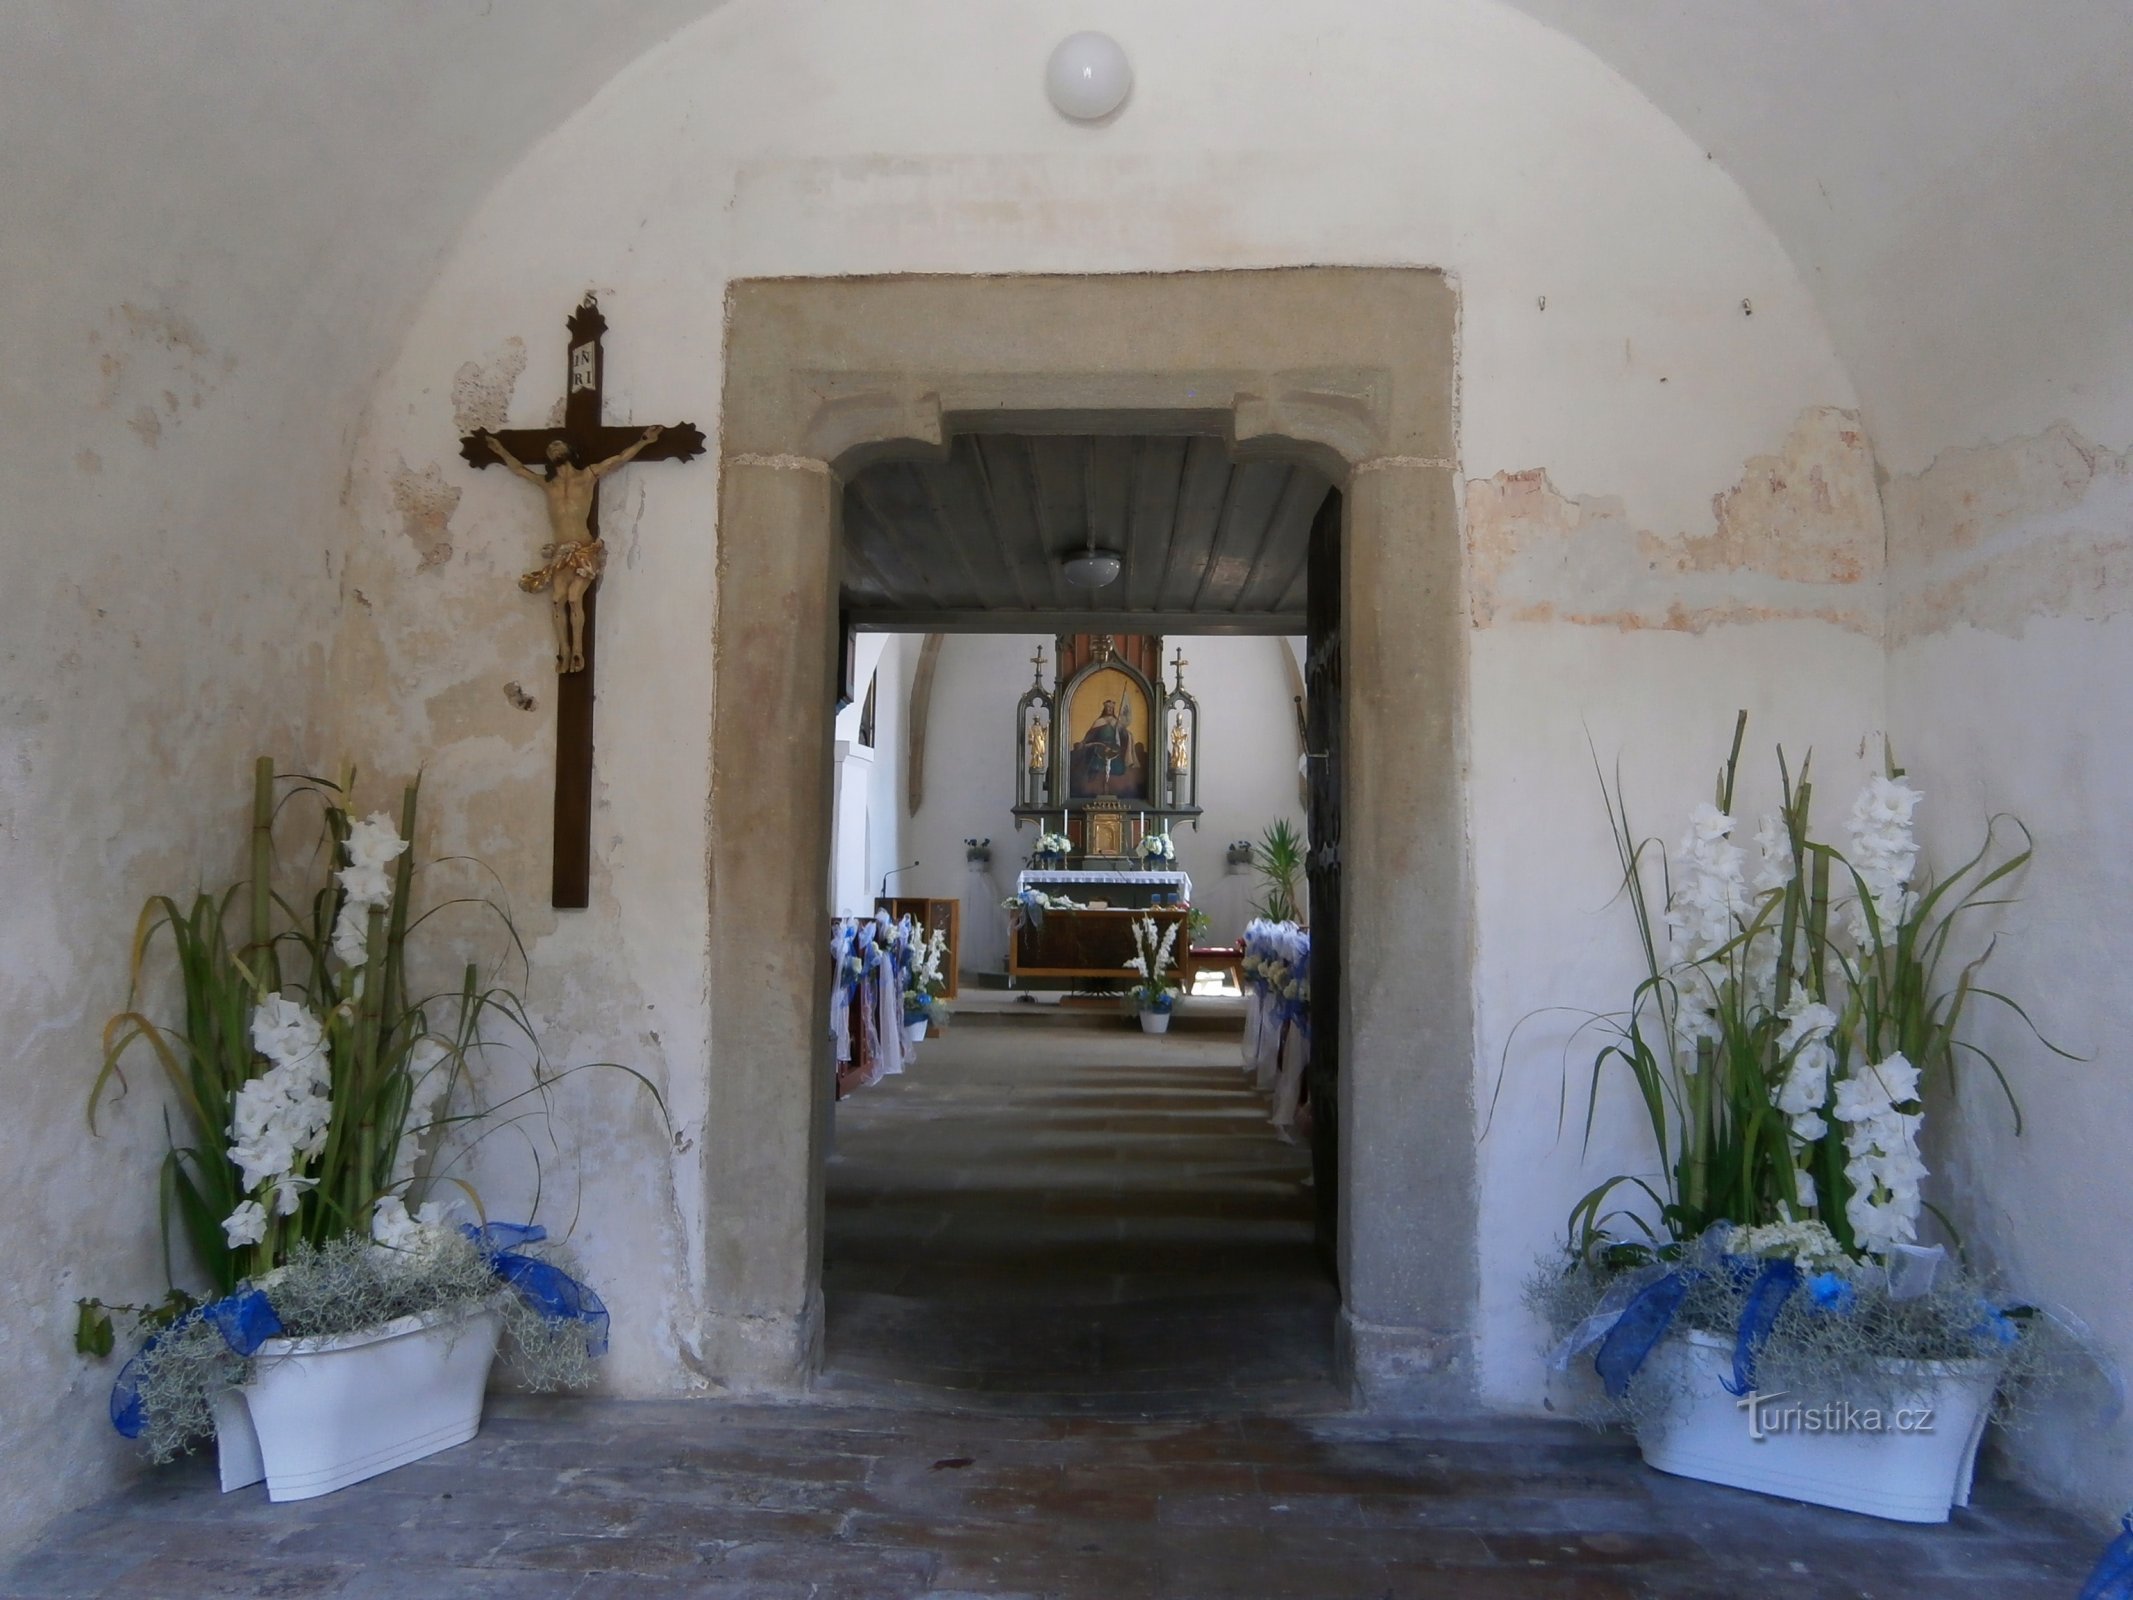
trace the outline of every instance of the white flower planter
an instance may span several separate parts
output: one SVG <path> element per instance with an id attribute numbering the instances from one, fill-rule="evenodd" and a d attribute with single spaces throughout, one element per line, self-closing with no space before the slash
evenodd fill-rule
<path id="1" fill-rule="evenodd" d="M 1726 1392 L 1722 1383 L 1732 1372 L 1733 1340 L 1695 1331 L 1664 1339 L 1651 1353 L 1641 1383 L 1655 1384 L 1673 1399 L 1667 1413 L 1637 1431 L 1644 1462 L 1667 1473 L 1894 1520 L 1919 1523 L 1946 1522 L 1952 1505 L 1968 1505 L 1974 1461 L 1998 1378 L 1998 1365 L 1983 1361 L 1886 1363 L 1897 1383 L 1890 1408 L 1878 1413 L 1879 1430 L 1869 1429 L 1818 1395 L 1763 1396 L 1753 1428 L 1744 1399 Z"/>
<path id="2" fill-rule="evenodd" d="M 907 1042 L 914 1045 L 923 1041 L 928 1034 L 929 1020 L 923 1018 L 903 1024 L 903 1033 Z"/>
<path id="3" fill-rule="evenodd" d="M 1139 1012 L 1140 1027 L 1146 1034 L 1161 1034 L 1166 1033 L 1170 1025 L 1172 1013 L 1159 1011 L 1143 1010 Z"/>
<path id="4" fill-rule="evenodd" d="M 215 1398 L 214 1409 L 223 1492 L 265 1480 L 271 1502 L 303 1500 L 330 1492 L 472 1439 L 479 1427 L 485 1387 L 501 1327 L 501 1314 L 493 1307 L 402 1318 L 361 1333 L 304 1339 L 268 1339 L 255 1355 L 252 1380 Z"/>

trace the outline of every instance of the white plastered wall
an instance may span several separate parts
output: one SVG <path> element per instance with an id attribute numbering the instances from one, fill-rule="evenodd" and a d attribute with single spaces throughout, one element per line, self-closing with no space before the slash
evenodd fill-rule
<path id="1" fill-rule="evenodd" d="M 498 829 L 535 835 L 506 862 L 522 910 L 541 899 L 546 751 L 509 717 L 478 735 L 428 724 L 425 685 L 486 699 L 517 672 L 540 694 L 540 626 L 506 590 L 530 540 L 527 508 L 452 464 L 443 394 L 534 357 L 511 420 L 541 420 L 557 392 L 561 313 L 589 283 L 620 291 L 614 393 L 712 417 L 718 287 L 732 272 L 1425 261 L 1462 274 L 1467 475 L 1547 468 L 1566 495 L 1620 496 L 1638 527 L 1694 532 L 1748 453 L 1774 449 L 1796 407 L 1850 402 L 1798 283 L 1723 174 L 1739 174 L 1829 305 L 1898 480 L 1958 446 L 2034 446 L 2060 417 L 2109 452 L 2133 445 L 2111 173 L 2123 174 L 2125 14 L 2096 0 L 1792 16 L 1647 1 L 1545 8 L 1647 86 L 1692 140 L 1574 47 L 1487 6 L 1326 5 L 1285 20 L 1270 7 L 896 7 L 894 18 L 749 3 L 610 88 L 593 117 L 547 141 L 466 236 L 419 325 L 406 312 L 456 219 L 540 129 L 701 0 L 618 2 L 589 33 L 576 0 L 516 0 L 509 10 L 433 0 L 288 0 L 271 11 L 206 1 L 182 10 L 9 4 L 8 139 L 4 411 L 14 479 L 0 790 L 10 895 L 0 931 L 0 1004 L 12 1101 L 6 1269 L 26 1293 L 0 1321 L 0 1405 L 36 1448 L 0 1477 L 0 1545 L 113 1479 L 128 1458 L 101 1421 L 101 1373 L 66 1351 L 74 1293 L 144 1296 L 158 1284 L 147 1214 L 101 1203 L 146 1177 L 160 1144 L 143 1089 L 109 1140 L 81 1155 L 78 1087 L 140 893 L 229 867 L 237 771 L 257 747 L 410 766 L 438 746 L 431 818 L 502 776 Z M 1995 1200 L 1970 1237 L 2104 1328 L 2127 1326 L 2115 1060 L 2128 903 L 2112 822 L 2124 812 L 2122 583 L 2108 576 L 1897 639 L 1890 691 L 1905 755 L 1933 797 L 2018 809 L 2045 844 L 2022 948 L 2002 951 L 2007 985 L 2069 1002 L 2046 1020 L 2100 1062 L 2083 1077 L 2014 1051 L 2033 1130 L 2019 1149 L 1983 1134 L 1969 1156 Z M 1485 957 L 1477 1074 L 1486 1082 L 1510 1019 L 1540 998 L 1597 1004 L 1620 989 L 1608 914 L 1564 935 L 1563 882 L 1607 889 L 1582 768 L 1585 702 L 1602 752 L 1673 754 L 1634 767 L 1651 818 L 1702 781 L 1731 685 L 1691 689 L 1721 659 L 1739 683 L 1792 683 L 1758 728 L 1796 741 L 1801 705 L 1827 754 L 1875 719 L 1850 632 L 1826 626 L 1639 638 L 1605 625 L 1501 624 L 1475 643 L 1475 775 Z M 670 806 L 628 803 L 599 851 L 627 892 L 582 939 L 531 927 L 572 1044 L 680 1063 L 679 1101 L 704 1069 L 688 893 L 658 876 L 699 866 L 700 788 Z M 405 343 L 363 446 L 363 509 L 338 525 L 376 566 L 408 568 L 453 533 L 480 581 L 408 580 L 471 601 L 463 620 L 416 586 L 399 603 L 434 626 L 391 670 L 374 654 L 345 692 L 418 714 L 405 741 L 323 719 L 309 648 L 331 625 L 339 573 L 326 562 L 358 407 L 385 354 Z M 1094 24 L 1125 38 L 1142 76 L 1134 106 L 1109 130 L 1064 129 L 1036 101 L 1036 64 L 1057 34 Z M 623 1275 L 688 1274 L 690 1227 L 637 1126 L 645 1182 L 617 1225 L 654 1223 Z M 658 527 L 688 534 L 655 575 L 708 586 L 711 494 L 680 472 L 656 487 Z M 1561 1196 L 1503 1209 L 1519 1161 L 1500 1121 L 1485 1148 L 1494 1263 L 1516 1263 Z M 2074 469 L 2082 515 L 2017 510 L 2006 526 L 2109 546 L 2125 531 L 2110 472 Z M 2130 1495 L 2123 1429 L 2031 1466 L 2101 1509 Z M 701 595 L 683 586 L 629 614 L 660 623 L 676 660 L 701 662 Z M 658 1349 L 622 1386 L 671 1388 L 686 1318 L 627 1334 Z M 679 1029 L 612 1026 L 615 971 L 684 1020 Z M 503 672 L 453 659 L 459 626 L 517 630 Z M 643 650 L 624 679 L 611 641 L 602 678 L 654 715 L 667 695 Z M 568 159 L 606 144 L 611 207 L 586 206 Z M 1615 669 L 1632 657 L 1666 681 L 1648 701 Z M 582 219 L 559 237 L 547 188 L 562 182 Z M 660 743 L 640 731 L 602 759 L 644 764 Z"/>
<path id="2" fill-rule="evenodd" d="M 2099 341 L 2094 365 L 2053 366 L 1970 400 L 1941 451 L 1897 459 L 1887 486 L 1891 589 L 1890 714 L 1902 759 L 1927 797 L 1921 816 L 1930 859 L 1952 865 L 1976 849 L 1988 815 L 2008 812 L 2031 830 L 2038 854 L 1997 925 L 2002 937 L 1980 981 L 2019 1000 L 2053 1041 L 2088 1059 L 2058 1060 L 2004 1008 L 1979 1006 L 1971 1036 L 2003 1065 L 2025 1116 L 2019 1139 L 1997 1085 L 1973 1061 L 1957 1117 L 1942 1124 L 1929 1152 L 1964 1242 L 2014 1296 L 2050 1302 L 2093 1331 L 2098 1349 L 2122 1368 L 2133 1367 L 2133 1255 L 2124 1226 L 2133 1198 L 2122 1134 L 2133 1121 L 2133 1087 L 2124 1042 L 2133 1029 L 2133 991 L 2123 972 L 2133 937 L 2133 873 L 2124 839 L 2133 801 L 2128 707 L 2133 655 L 2133 402 Z M 2026 1477 L 2103 1521 L 2133 1501 L 2133 1421 L 2100 1422 L 2092 1389 L 2001 1441 Z M 2133 335 L 2133 318 L 2120 311 L 2118 337 Z"/>
<path id="3" fill-rule="evenodd" d="M 349 728 L 389 769 L 427 757 L 440 803 L 484 819 L 506 876 L 535 896 L 545 850 L 547 723 L 511 709 L 499 684 L 538 673 L 546 629 L 508 582 L 535 539 L 525 486 L 454 463 L 453 373 L 526 340 L 529 374 L 504 405 L 512 422 L 540 421 L 556 395 L 561 313 L 591 286 L 607 304 L 609 404 L 617 416 L 716 424 L 723 285 L 744 275 L 1185 269 L 1324 262 L 1443 266 L 1462 289 L 1461 454 L 1476 529 L 1470 799 L 1479 876 L 1479 1098 L 1516 1019 L 1546 1002 L 1603 1006 L 1619 991 L 1618 927 L 1604 909 L 1608 856 L 1581 725 L 1648 777 L 1647 814 L 1697 795 L 1735 704 L 1756 704 L 1770 735 L 1847 749 L 1880 723 L 1879 523 L 1851 394 L 1795 273 L 1726 177 L 1639 97 L 1579 50 L 1492 3 L 1297 11 L 1269 4 L 999 8 L 951 0 L 884 9 L 818 3 L 733 5 L 639 63 L 529 157 L 474 218 L 379 388 L 354 471 L 354 560 L 372 605 L 350 613 L 337 654 Z M 702 1095 L 701 898 L 703 756 L 709 652 L 701 621 L 713 576 L 715 488 L 704 466 L 630 471 L 606 514 L 619 557 L 604 591 L 594 907 L 573 919 L 529 913 L 537 966 L 566 990 L 548 1010 L 563 1055 L 617 1050 L 667 1085 L 685 1140 Z M 581 1242 L 621 1302 L 610 1383 L 641 1394 L 688 1387 L 694 1226 L 687 1161 L 670 1173 L 661 1141 L 613 1127 L 584 1149 Z M 1481 1332 L 1483 1391 L 1499 1404 L 1535 1404 L 1538 1372 L 1514 1288 L 1585 1180 L 1573 1143 L 1553 1143 L 1552 1056 L 1545 1095 L 1520 1087 L 1483 1149 L 1483 1237 L 1475 1242 L 1493 1287 Z M 1136 62 L 1135 100 L 1111 127 L 1065 125 L 1037 94 L 1038 65 L 1059 33 L 1107 26 Z M 460 491 L 450 560 L 426 569 L 391 529 L 389 483 L 401 469 L 440 472 Z M 961 839 L 978 826 L 949 828 L 932 854 L 959 887 Z M 1820 484 L 1803 513 L 1781 484 Z M 663 1020 L 656 1047 L 635 1017 Z"/>

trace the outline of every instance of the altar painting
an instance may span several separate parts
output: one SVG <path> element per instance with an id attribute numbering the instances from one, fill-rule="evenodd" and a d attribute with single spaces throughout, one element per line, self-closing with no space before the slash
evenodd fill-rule
<path id="1" fill-rule="evenodd" d="M 1069 747 L 1068 794 L 1071 799 L 1085 800 L 1108 796 L 1124 801 L 1146 801 L 1150 794 L 1147 738 L 1152 725 L 1147 694 L 1135 680 L 1113 667 L 1091 673 L 1075 687 L 1068 711 Z"/>

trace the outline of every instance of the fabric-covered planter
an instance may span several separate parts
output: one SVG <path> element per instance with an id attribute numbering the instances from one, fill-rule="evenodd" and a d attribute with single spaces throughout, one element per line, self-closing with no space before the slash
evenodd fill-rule
<path id="1" fill-rule="evenodd" d="M 217 1396 L 214 1406 L 222 1491 L 266 1481 L 271 1502 L 295 1501 L 325 1494 L 467 1441 L 478 1432 L 486 1384 L 501 1328 L 501 1314 L 491 1305 L 405 1317 L 359 1333 L 302 1339 L 270 1338 L 256 1352 L 252 1379 Z"/>
<path id="2" fill-rule="evenodd" d="M 1166 1033 L 1170 1025 L 1172 1013 L 1167 1011 L 1144 1010 L 1138 1012 L 1140 1025 L 1143 1032 L 1149 1034 L 1161 1034 Z"/>
<path id="3" fill-rule="evenodd" d="M 1756 1395 L 1752 1419 L 1748 1397 L 1737 1397 L 1723 1387 L 1733 1370 L 1734 1341 L 1696 1330 L 1668 1337 L 1653 1349 L 1640 1382 L 1655 1384 L 1669 1397 L 1666 1411 L 1638 1429 L 1639 1448 L 1647 1465 L 1671 1474 L 1905 1522 L 1945 1523 L 1952 1505 L 1968 1505 L 1975 1456 L 2000 1373 L 1995 1362 L 1888 1361 L 1890 1400 L 1866 1417 L 1863 1408 L 1803 1395 Z"/>

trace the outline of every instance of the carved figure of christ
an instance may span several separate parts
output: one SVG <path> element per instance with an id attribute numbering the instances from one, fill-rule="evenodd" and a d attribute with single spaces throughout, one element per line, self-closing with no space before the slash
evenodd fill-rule
<path id="1" fill-rule="evenodd" d="M 552 905 L 581 909 L 589 904 L 596 604 L 606 551 L 600 537 L 598 490 L 602 479 L 629 461 L 689 460 L 705 451 L 703 432 L 688 422 L 649 427 L 608 425 L 603 421 L 604 318 L 589 294 L 569 318 L 568 375 L 563 425 L 557 428 L 480 430 L 461 437 L 461 456 L 477 470 L 501 463 L 542 489 L 550 538 L 541 551 L 543 564 L 518 580 L 528 592 L 548 589 L 558 652 Z"/>
<path id="2" fill-rule="evenodd" d="M 600 462 L 584 467 L 572 460 L 572 448 L 565 439 L 552 440 L 548 446 L 545 476 L 517 460 L 494 433 L 484 433 L 489 448 L 512 472 L 544 492 L 553 539 L 540 549 L 544 565 L 521 576 L 519 586 L 528 593 L 549 590 L 559 673 L 585 670 L 583 599 L 605 568 L 605 546 L 590 526 L 599 479 L 632 460 L 661 438 L 665 428 L 652 424 L 636 443 Z"/>

